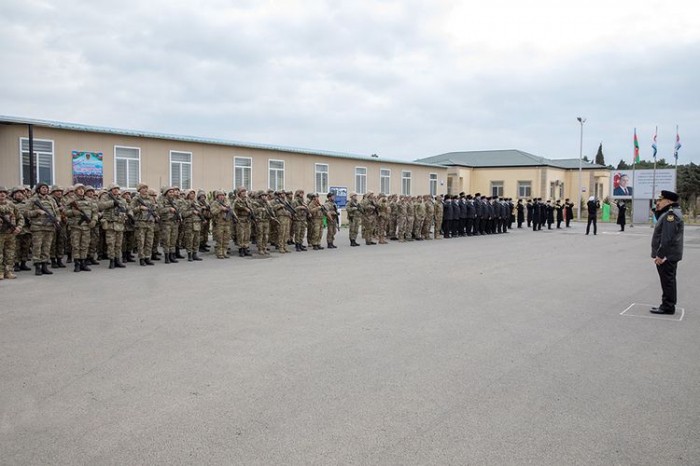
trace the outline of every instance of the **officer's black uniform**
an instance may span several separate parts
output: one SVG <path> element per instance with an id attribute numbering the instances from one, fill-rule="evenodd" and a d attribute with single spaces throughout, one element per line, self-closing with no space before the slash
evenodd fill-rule
<path id="1" fill-rule="evenodd" d="M 662 304 L 657 308 L 652 308 L 651 312 L 655 313 L 674 314 L 677 298 L 676 275 L 678 261 L 682 260 L 683 246 L 683 237 L 684 227 L 681 209 L 677 201 L 679 196 L 674 192 L 662 191 L 663 198 L 674 202 L 656 213 L 658 219 L 653 233 L 651 245 L 651 258 L 666 258 L 665 262 L 656 266 L 659 275 L 662 289 Z"/>

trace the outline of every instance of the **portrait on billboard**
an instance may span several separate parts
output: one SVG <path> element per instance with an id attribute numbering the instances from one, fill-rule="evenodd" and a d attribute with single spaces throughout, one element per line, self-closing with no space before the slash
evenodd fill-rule
<path id="1" fill-rule="evenodd" d="M 613 184 L 613 197 L 632 197 L 633 193 L 633 186 L 632 177 L 626 172 L 619 171 L 614 173 L 612 178 Z"/>

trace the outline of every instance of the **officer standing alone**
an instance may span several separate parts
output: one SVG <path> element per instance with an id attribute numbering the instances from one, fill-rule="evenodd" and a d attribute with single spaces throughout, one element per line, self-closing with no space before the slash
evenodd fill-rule
<path id="1" fill-rule="evenodd" d="M 657 268 L 662 288 L 662 302 L 660 306 L 652 308 L 650 312 L 657 314 L 674 314 L 677 300 L 677 290 L 676 275 L 678 262 L 682 259 L 684 226 L 681 209 L 678 200 L 678 195 L 674 192 L 664 190 L 656 202 L 656 210 L 657 222 L 654 229 L 651 246 L 651 256 Z"/>

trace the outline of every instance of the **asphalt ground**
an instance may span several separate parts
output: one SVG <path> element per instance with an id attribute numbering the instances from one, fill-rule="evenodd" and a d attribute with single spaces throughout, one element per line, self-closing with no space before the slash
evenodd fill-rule
<path id="1" fill-rule="evenodd" d="M 686 227 L 685 259 L 679 264 L 679 314 L 654 318 L 646 309 L 661 300 L 658 276 L 649 255 L 651 228 L 639 225 L 619 235 L 615 225 L 600 225 L 598 236 L 584 236 L 582 224 L 569 229 L 537 232 L 514 229 L 510 234 L 349 248 L 345 228 L 337 241 L 339 249 L 219 261 L 207 253 L 203 262 L 107 270 L 105 261 L 90 273 L 74 274 L 70 268 L 45 278 L 24 271 L 17 280 L 0 282 L 0 464 L 46 464 L 397 465 L 487 464 L 692 465 L 700 464 L 700 290 L 700 228 Z"/>

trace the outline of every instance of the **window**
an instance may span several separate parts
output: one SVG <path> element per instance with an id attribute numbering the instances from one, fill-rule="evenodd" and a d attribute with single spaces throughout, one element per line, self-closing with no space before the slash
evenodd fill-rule
<path id="1" fill-rule="evenodd" d="M 564 183 L 562 181 L 559 186 L 559 194 L 558 198 L 560 199 L 564 199 L 565 197 Z"/>
<path id="2" fill-rule="evenodd" d="M 115 146 L 115 181 L 121 188 L 135 189 L 140 181 L 140 148 L 130 147 Z"/>
<path id="3" fill-rule="evenodd" d="M 179 187 L 182 190 L 191 189 L 192 183 L 192 153 L 188 152 L 170 151 L 171 182 L 171 186 Z"/>
<path id="4" fill-rule="evenodd" d="M 556 191 L 556 187 L 557 183 L 555 182 L 550 182 L 549 199 L 554 199 L 555 197 Z"/>
<path id="5" fill-rule="evenodd" d="M 53 140 L 34 139 L 33 145 L 33 149 L 36 156 L 34 160 L 35 178 L 36 183 L 42 182 L 50 185 L 54 184 L 54 144 Z M 30 174 L 29 143 L 29 138 L 20 138 L 21 164 L 21 174 L 22 184 L 27 185 L 31 185 Z"/>
<path id="6" fill-rule="evenodd" d="M 252 158 L 234 157 L 234 189 L 241 187 L 244 187 L 248 191 L 252 190 Z"/>
<path id="7" fill-rule="evenodd" d="M 411 195 L 411 172 L 409 171 L 402 171 L 402 194 L 405 195 Z"/>
<path id="8" fill-rule="evenodd" d="M 391 169 L 380 169 L 380 192 L 384 194 L 390 194 L 390 189 Z"/>
<path id="9" fill-rule="evenodd" d="M 438 180 L 438 176 L 436 173 L 432 173 L 430 174 L 429 175 L 429 194 L 432 196 L 436 196 L 437 192 Z"/>
<path id="10" fill-rule="evenodd" d="M 315 164 L 315 188 L 317 193 L 327 193 L 329 188 L 328 187 L 328 174 L 329 170 L 327 164 Z"/>
<path id="11" fill-rule="evenodd" d="M 531 181 L 519 181 L 518 184 L 518 197 L 521 198 L 531 198 L 532 194 Z"/>
<path id="12" fill-rule="evenodd" d="M 268 163 L 269 171 L 268 188 L 276 191 L 285 189 L 284 182 L 285 162 L 281 160 L 269 160 Z"/>
<path id="13" fill-rule="evenodd" d="M 492 181 L 491 184 L 491 196 L 495 196 L 502 197 L 503 195 L 503 181 Z"/>
<path id="14" fill-rule="evenodd" d="M 363 194 L 367 192 L 367 168 L 363 167 L 355 167 L 355 191 L 359 194 Z"/>

